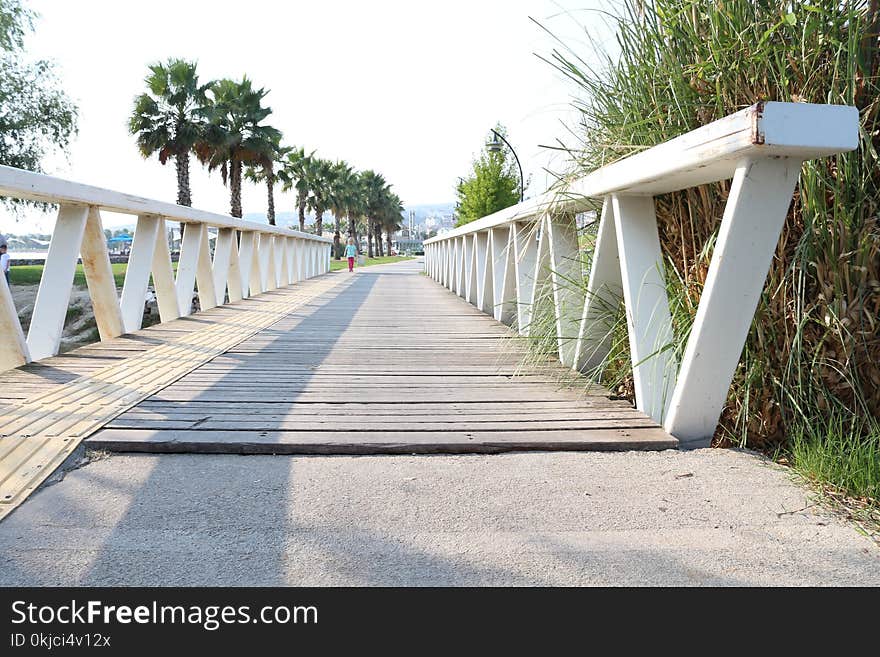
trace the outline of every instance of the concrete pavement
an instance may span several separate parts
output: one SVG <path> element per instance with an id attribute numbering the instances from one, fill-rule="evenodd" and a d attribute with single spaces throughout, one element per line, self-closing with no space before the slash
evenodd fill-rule
<path id="1" fill-rule="evenodd" d="M 753 454 L 728 450 L 699 450 L 691 452 L 557 453 L 451 456 L 306 457 L 191 455 L 117 455 L 89 463 L 42 490 L 0 524 L 0 585 L 875 585 L 880 585 L 880 549 L 851 525 L 813 505 L 806 490 L 792 482 L 788 472 Z"/>

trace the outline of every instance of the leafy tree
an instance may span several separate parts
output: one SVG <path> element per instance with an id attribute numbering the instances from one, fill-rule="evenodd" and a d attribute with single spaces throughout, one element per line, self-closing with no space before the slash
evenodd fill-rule
<path id="1" fill-rule="evenodd" d="M 456 189 L 457 197 L 456 212 L 458 216 L 457 227 L 516 204 L 520 199 L 520 179 L 513 155 L 505 145 L 500 151 L 490 151 L 487 147 L 483 148 L 478 158 L 474 160 L 472 173 L 466 178 L 462 179 Z M 499 124 L 495 129 L 506 136 L 505 129 Z"/>
<path id="2" fill-rule="evenodd" d="M 41 162 L 48 153 L 57 149 L 66 149 L 76 131 L 77 109 L 60 87 L 51 63 L 43 60 L 26 61 L 23 50 L 24 35 L 33 30 L 35 14 L 23 6 L 21 0 L 0 0 L 0 164 L 38 172 L 42 172 Z M 11 206 L 19 205 L 20 201 L 4 198 L 4 203 Z"/>
<path id="3" fill-rule="evenodd" d="M 149 91 L 135 98 L 133 111 L 129 121 L 129 131 L 136 137 L 138 148 L 145 159 L 157 153 L 161 164 L 165 164 L 171 156 L 175 159 L 177 178 L 177 204 L 184 206 L 192 206 L 189 170 L 190 154 L 201 136 L 204 124 L 201 113 L 206 100 L 205 91 L 208 85 L 199 85 L 196 63 L 178 59 L 170 59 L 165 63 L 157 63 L 149 66 L 150 73 L 144 80 Z"/>
<path id="4" fill-rule="evenodd" d="M 271 108 L 262 106 L 262 101 L 269 91 L 264 89 L 254 89 L 250 80 L 246 76 L 240 81 L 224 79 L 210 83 L 208 91 L 209 102 L 202 112 L 208 123 L 196 147 L 198 158 L 211 170 L 220 169 L 224 184 L 229 184 L 230 194 L 231 215 L 240 218 L 242 214 L 241 187 L 243 168 L 245 164 L 268 166 L 274 155 L 273 144 L 280 143 L 281 133 L 276 129 L 261 122 L 272 113 Z"/>
<path id="5" fill-rule="evenodd" d="M 290 150 L 283 159 L 277 174 L 278 178 L 282 183 L 282 191 L 286 192 L 295 189 L 297 196 L 297 206 L 300 232 L 305 230 L 306 209 L 309 191 L 309 182 L 305 171 L 311 167 L 310 162 L 314 156 L 314 152 L 306 154 L 303 148 Z"/>

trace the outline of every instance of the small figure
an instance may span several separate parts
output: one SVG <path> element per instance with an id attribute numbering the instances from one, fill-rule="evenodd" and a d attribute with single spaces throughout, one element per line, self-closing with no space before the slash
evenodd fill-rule
<path id="1" fill-rule="evenodd" d="M 2 243 L 0 246 L 0 270 L 4 275 L 6 280 L 7 286 L 11 286 L 10 276 L 11 258 L 7 252 L 8 248 L 6 243 Z"/>
<path id="2" fill-rule="evenodd" d="M 345 249 L 345 256 L 347 257 L 348 261 L 349 272 L 353 272 L 355 259 L 357 255 L 357 248 L 355 245 L 354 238 L 349 236 L 347 245 Z"/>

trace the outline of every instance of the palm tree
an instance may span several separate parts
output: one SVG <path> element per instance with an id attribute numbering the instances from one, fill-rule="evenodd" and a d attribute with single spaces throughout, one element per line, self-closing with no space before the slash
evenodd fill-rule
<path id="1" fill-rule="evenodd" d="M 381 227 L 386 231 L 387 252 L 390 257 L 392 250 L 392 242 L 393 234 L 402 228 L 402 214 L 405 209 L 400 198 L 390 190 L 384 200 L 381 216 Z"/>
<path id="2" fill-rule="evenodd" d="M 330 185 L 329 208 L 332 212 L 335 220 L 334 243 L 333 249 L 336 259 L 341 259 L 342 250 L 341 243 L 341 227 L 343 217 L 349 216 L 355 197 L 360 192 L 357 175 L 347 163 L 341 161 L 333 165 Z"/>
<path id="3" fill-rule="evenodd" d="M 265 183 L 267 187 L 267 217 L 269 225 L 276 225 L 274 195 L 274 186 L 278 177 L 276 170 L 283 161 L 282 159 L 292 148 L 283 146 L 274 141 L 268 146 L 272 156 L 256 164 L 247 164 L 243 176 L 248 180 L 255 183 Z"/>
<path id="4" fill-rule="evenodd" d="M 374 257 L 374 236 L 376 240 L 376 255 L 381 255 L 381 242 L 376 233 L 378 226 L 378 218 L 382 205 L 382 198 L 388 187 L 387 183 L 382 175 L 368 169 L 361 174 L 362 185 L 364 189 L 365 211 L 367 218 L 368 252 L 370 258 Z"/>
<path id="5" fill-rule="evenodd" d="M 305 177 L 308 185 L 309 193 L 306 203 L 309 210 L 315 212 L 315 234 L 322 235 L 323 229 L 323 212 L 328 208 L 330 200 L 334 173 L 333 165 L 329 161 L 317 158 L 311 158 L 304 169 Z"/>
<path id="6" fill-rule="evenodd" d="M 196 63 L 173 58 L 164 63 L 156 63 L 149 66 L 150 73 L 145 79 L 148 91 L 136 97 L 132 114 L 129 120 L 129 132 L 136 136 L 137 146 L 145 159 L 157 153 L 160 163 L 164 165 L 171 156 L 175 159 L 177 178 L 177 204 L 190 207 L 192 203 L 189 173 L 189 156 L 201 135 L 204 123 L 201 116 L 201 109 L 206 101 L 205 92 L 209 85 L 199 85 Z"/>
<path id="7" fill-rule="evenodd" d="M 262 89 L 254 89 L 249 79 L 245 75 L 240 82 L 224 79 L 212 83 L 209 88 L 210 102 L 203 112 L 208 121 L 203 137 L 195 146 L 199 160 L 208 165 L 209 170 L 220 169 L 224 184 L 230 183 L 231 215 L 240 218 L 242 214 L 241 195 L 242 170 L 244 164 L 267 166 L 273 156 L 273 144 L 280 143 L 281 133 L 277 129 L 260 123 L 271 114 L 271 108 L 262 106 L 262 101 L 269 91 Z"/>
<path id="8" fill-rule="evenodd" d="M 305 232 L 306 209 L 309 190 L 306 172 L 311 166 L 310 162 L 314 155 L 314 151 L 306 155 L 304 148 L 294 149 L 287 153 L 277 174 L 278 179 L 282 181 L 282 191 L 286 192 L 295 188 L 297 195 L 297 206 L 300 231 Z"/>
<path id="9" fill-rule="evenodd" d="M 355 244 L 358 244 L 358 226 L 360 221 L 364 216 L 366 212 L 367 202 L 367 194 L 362 174 L 356 172 L 352 182 L 353 186 L 352 193 L 349 197 L 346 211 L 349 220 L 348 235 L 355 240 Z"/>

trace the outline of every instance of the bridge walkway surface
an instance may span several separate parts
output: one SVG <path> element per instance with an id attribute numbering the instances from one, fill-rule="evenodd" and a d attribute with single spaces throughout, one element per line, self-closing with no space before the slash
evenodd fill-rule
<path id="1" fill-rule="evenodd" d="M 35 363 L 0 375 L 0 494 L 6 519 L 0 522 L 0 585 L 173 584 L 880 584 L 880 556 L 873 542 L 839 517 L 822 510 L 782 469 L 751 453 L 728 450 L 676 451 L 677 442 L 649 418 L 596 387 L 562 385 L 563 367 L 552 360 L 523 366 L 523 345 L 508 329 L 421 274 L 422 263 L 413 261 L 327 275 Z"/>

